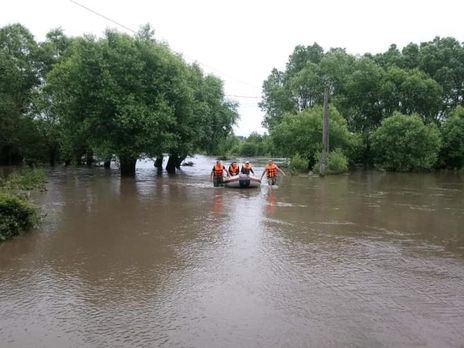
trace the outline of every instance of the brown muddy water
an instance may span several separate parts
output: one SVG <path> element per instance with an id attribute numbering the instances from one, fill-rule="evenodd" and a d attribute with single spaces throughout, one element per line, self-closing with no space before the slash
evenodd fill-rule
<path id="1" fill-rule="evenodd" d="M 175 177 L 157 176 L 151 163 L 140 161 L 136 179 L 120 179 L 117 170 L 107 172 L 103 169 L 57 169 L 50 172 L 48 191 L 36 196 L 47 215 L 39 230 L 0 245 L 0 347 L 153 347 L 157 346 L 202 347 L 384 347 L 419 346 L 442 347 L 464 347 L 464 178 L 454 174 L 387 174 L 375 172 L 362 172 L 324 178 L 286 177 L 277 189 L 233 189 L 213 188 L 207 179 L 213 158 L 197 157 L 194 165 Z"/>

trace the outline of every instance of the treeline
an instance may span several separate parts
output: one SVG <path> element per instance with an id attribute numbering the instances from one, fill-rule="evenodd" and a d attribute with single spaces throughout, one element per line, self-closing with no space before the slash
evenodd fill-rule
<path id="1" fill-rule="evenodd" d="M 412 43 L 400 50 L 394 44 L 384 53 L 373 55 L 354 56 L 339 48 L 332 49 L 326 52 L 316 43 L 311 46 L 297 46 L 289 58 L 285 71 L 274 69 L 263 84 L 263 97 L 260 107 L 265 113 L 264 125 L 269 131 L 273 146 L 282 154 L 305 162 L 305 170 L 313 168 L 319 158 L 322 144 L 322 106 L 324 90 L 328 88 L 330 95 L 330 149 L 337 152 L 335 157 L 340 161 L 340 154 L 352 165 L 378 166 L 391 170 L 405 171 L 435 168 L 463 168 L 464 162 L 464 45 L 453 38 L 436 38 L 432 41 L 416 44 Z"/>
<path id="2" fill-rule="evenodd" d="M 231 134 L 217 147 L 217 151 L 209 154 L 215 155 L 219 155 L 227 157 L 233 156 L 252 157 L 277 155 L 277 152 L 274 146 L 274 144 L 270 136 L 266 134 L 262 135 L 256 132 L 252 132 L 248 137 L 238 136 Z"/>
<path id="3" fill-rule="evenodd" d="M 181 56 L 172 52 L 166 44 L 156 41 L 153 32 L 148 26 L 142 27 L 137 35 L 132 36 L 108 30 L 101 39 L 92 36 L 68 37 L 59 29 L 50 31 L 43 42 L 36 42 L 30 32 L 19 23 L 0 28 L 0 164 L 14 164 L 25 162 L 31 165 L 42 162 L 71 164 L 91 163 L 96 157 L 108 165 L 111 158 L 119 161 L 122 174 L 134 175 L 136 160 L 141 157 L 157 158 L 156 165 L 161 167 L 163 154 L 169 154 L 167 168 L 171 173 L 187 155 L 200 151 L 213 152 L 232 131 L 232 127 L 238 117 L 235 104 L 224 97 L 223 81 L 213 76 L 204 74 L 198 65 L 186 63 Z"/>

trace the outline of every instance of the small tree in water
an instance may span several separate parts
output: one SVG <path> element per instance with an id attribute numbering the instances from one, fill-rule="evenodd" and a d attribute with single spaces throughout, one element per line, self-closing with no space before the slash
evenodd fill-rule
<path id="1" fill-rule="evenodd" d="M 434 124 L 425 125 L 418 115 L 404 115 L 396 112 L 394 115 L 384 120 L 381 125 L 375 132 L 373 138 L 373 146 L 375 154 L 375 163 L 379 166 L 391 171 L 408 171 L 430 169 L 436 162 L 441 145 L 440 133 Z"/>

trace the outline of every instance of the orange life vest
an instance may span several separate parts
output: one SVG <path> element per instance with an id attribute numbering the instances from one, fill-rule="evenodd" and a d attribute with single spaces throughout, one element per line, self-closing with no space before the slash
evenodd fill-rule
<path id="1" fill-rule="evenodd" d="M 246 163 L 242 165 L 242 172 L 245 174 L 249 174 L 252 168 L 251 164 L 246 164 Z"/>
<path id="2" fill-rule="evenodd" d="M 222 164 L 220 165 L 215 164 L 214 169 L 213 167 L 214 171 L 214 175 L 217 177 L 222 177 L 223 175 L 224 166 Z"/>
<path id="3" fill-rule="evenodd" d="M 277 166 L 274 164 L 270 165 L 266 165 L 267 175 L 268 178 L 272 178 L 277 176 Z"/>
<path id="4" fill-rule="evenodd" d="M 233 176 L 238 175 L 239 173 L 239 169 L 238 165 L 232 166 L 234 165 L 230 165 L 229 168 L 229 174 Z"/>

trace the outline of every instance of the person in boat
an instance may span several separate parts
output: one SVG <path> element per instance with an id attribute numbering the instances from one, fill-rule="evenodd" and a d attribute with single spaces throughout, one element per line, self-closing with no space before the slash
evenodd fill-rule
<path id="1" fill-rule="evenodd" d="M 230 176 L 235 176 L 239 174 L 240 170 L 238 165 L 236 161 L 233 161 L 230 165 L 228 169 L 228 172 Z"/>
<path id="2" fill-rule="evenodd" d="M 269 160 L 267 164 L 263 173 L 262 172 L 261 179 L 262 179 L 265 174 L 266 174 L 269 186 L 270 185 L 275 185 L 277 181 L 277 173 L 280 172 L 285 176 L 286 175 L 283 170 L 280 169 L 273 161 L 274 160 Z"/>
<path id="3" fill-rule="evenodd" d="M 250 171 L 253 174 L 255 174 L 249 161 L 246 161 L 245 164 L 242 165 L 241 172 L 243 174 L 250 175 Z"/>
<path id="4" fill-rule="evenodd" d="M 213 181 L 213 185 L 216 187 L 221 186 L 223 186 L 223 174 L 225 171 L 227 175 L 229 175 L 225 167 L 220 160 L 217 160 L 215 165 L 213 166 L 210 177 Z"/>

